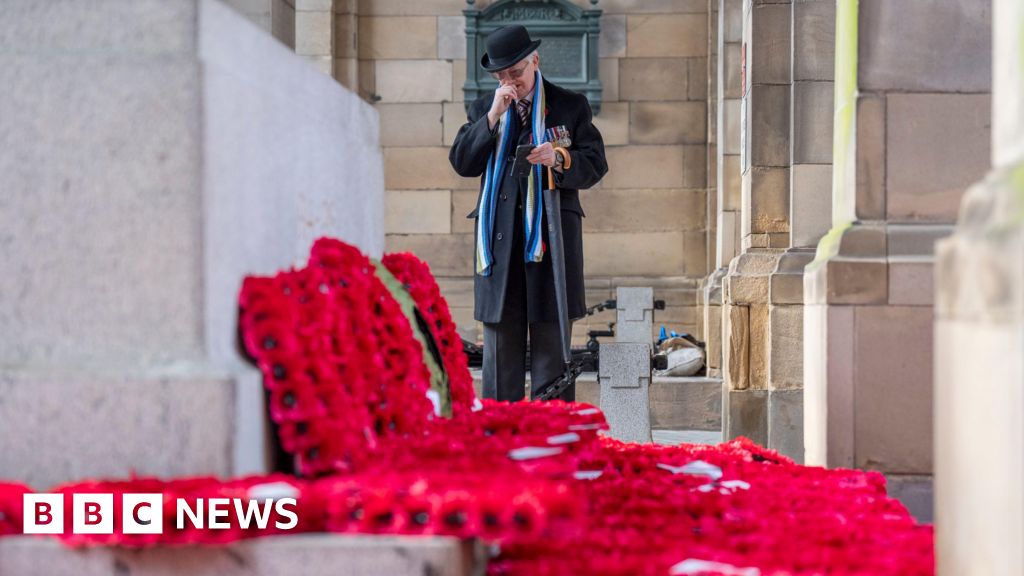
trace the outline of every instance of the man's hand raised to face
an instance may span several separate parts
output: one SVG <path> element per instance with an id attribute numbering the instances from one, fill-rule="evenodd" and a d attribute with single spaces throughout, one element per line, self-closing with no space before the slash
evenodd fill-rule
<path id="1" fill-rule="evenodd" d="M 492 129 L 496 126 L 500 118 L 506 111 L 516 97 L 516 92 L 515 87 L 511 84 L 503 84 L 496 89 L 490 110 L 487 115 L 489 128 Z"/>

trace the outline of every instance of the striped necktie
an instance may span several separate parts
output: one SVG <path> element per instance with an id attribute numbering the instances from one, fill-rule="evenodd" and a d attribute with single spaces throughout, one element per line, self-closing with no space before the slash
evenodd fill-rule
<path id="1" fill-rule="evenodd" d="M 528 125 L 531 112 L 531 102 L 525 99 L 521 99 L 516 101 L 517 112 L 521 122 L 521 126 L 525 127 Z"/>

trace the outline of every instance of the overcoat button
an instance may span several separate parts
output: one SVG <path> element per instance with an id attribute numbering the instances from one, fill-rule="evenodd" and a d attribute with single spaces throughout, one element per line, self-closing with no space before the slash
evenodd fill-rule
<path id="1" fill-rule="evenodd" d="M 503 235 L 500 231 L 497 235 L 497 239 L 498 241 L 502 240 L 503 236 Z"/>
<path id="2" fill-rule="evenodd" d="M 507 194 L 503 194 L 505 193 L 501 194 L 501 200 L 505 201 L 506 199 L 507 201 Z"/>

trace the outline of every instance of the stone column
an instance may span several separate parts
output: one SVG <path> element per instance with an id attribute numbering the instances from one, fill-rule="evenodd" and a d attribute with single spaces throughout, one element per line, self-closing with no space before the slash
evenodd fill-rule
<path id="1" fill-rule="evenodd" d="M 295 50 L 296 42 L 296 0 L 223 0 L 225 4 L 229 5 L 251 21 L 289 47 Z"/>
<path id="2" fill-rule="evenodd" d="M 378 257 L 383 251 L 383 174 L 376 114 L 369 105 L 312 69 L 266 34 L 215 0 L 110 0 L 92 3 L 12 3 L 0 21 L 0 84 L 8 88 L 0 109 L 0 246 L 0 475 L 45 489 L 57 482 L 92 476 L 236 474 L 265 471 L 263 389 L 259 372 L 240 357 L 237 330 L 238 292 L 244 275 L 272 273 L 304 261 L 313 240 L 322 235 L 339 237 Z"/>
<path id="3" fill-rule="evenodd" d="M 1020 490 L 1024 482 L 1024 260 L 1024 227 L 1020 219 L 1024 176 L 1024 6 L 1018 0 L 995 0 L 993 8 L 993 61 L 992 168 L 987 177 L 968 190 L 961 204 L 959 221 L 954 234 L 938 244 L 936 268 L 935 383 L 935 476 L 937 563 L 940 576 L 1009 576 L 1024 573 L 1024 499 Z"/>
<path id="4" fill-rule="evenodd" d="M 726 439 L 742 435 L 768 445 L 768 409 L 770 344 L 769 279 L 789 241 L 790 86 L 791 82 L 791 3 L 745 0 L 743 6 L 742 44 L 740 50 L 741 71 L 740 102 L 740 168 L 741 178 L 740 232 L 742 253 L 732 260 L 723 283 L 723 363 L 724 367 L 723 432 Z"/>
<path id="5" fill-rule="evenodd" d="M 714 133 L 714 159 L 714 200 L 709 189 L 709 223 L 714 222 L 714 259 L 709 259 L 713 272 L 703 281 L 699 296 L 703 329 L 703 339 L 706 343 L 708 375 L 714 377 L 722 376 L 722 280 L 726 274 L 729 263 L 737 254 L 740 245 L 739 228 L 739 217 L 741 190 L 739 162 L 740 144 L 740 69 L 743 14 L 743 0 L 712 0 L 717 6 L 717 22 L 714 30 L 715 66 L 711 68 L 714 91 L 709 93 L 709 113 L 714 113 L 713 132 L 709 131 L 709 138 Z"/>
<path id="6" fill-rule="evenodd" d="M 804 280 L 804 361 L 806 461 L 811 464 L 880 470 L 890 478 L 890 493 L 901 498 L 919 519 L 931 518 L 932 428 L 932 273 L 934 241 L 950 232 L 963 189 L 986 171 L 989 151 L 990 57 L 990 1 L 979 0 L 937 5 L 879 0 L 840 0 L 837 5 L 832 204 L 832 230 L 819 242 L 815 259 L 807 268 Z"/>

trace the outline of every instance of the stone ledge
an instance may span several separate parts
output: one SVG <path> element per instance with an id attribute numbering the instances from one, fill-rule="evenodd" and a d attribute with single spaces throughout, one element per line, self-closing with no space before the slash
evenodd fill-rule
<path id="1" fill-rule="evenodd" d="M 139 550 L 109 548 L 69 549 L 52 539 L 29 537 L 13 537 L 0 541 L 0 574 L 63 576 L 107 576 L 115 574 L 130 574 L 134 576 L 167 576 L 181 574 L 196 576 L 276 576 L 286 574 L 313 576 L 475 576 L 484 573 L 486 565 L 478 543 L 447 537 L 422 537 L 307 534 L 291 536 L 279 536 L 242 541 L 221 547 L 167 547 Z"/>

